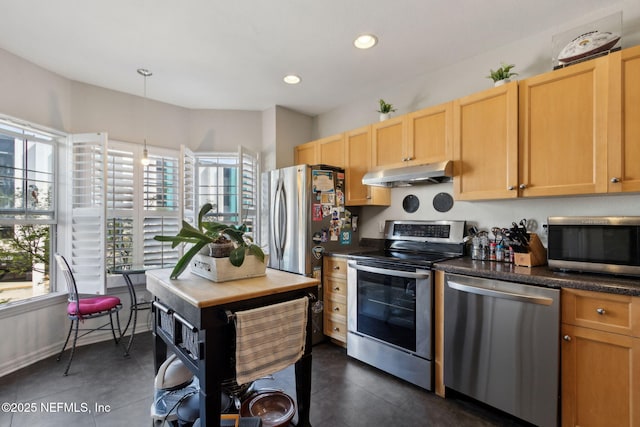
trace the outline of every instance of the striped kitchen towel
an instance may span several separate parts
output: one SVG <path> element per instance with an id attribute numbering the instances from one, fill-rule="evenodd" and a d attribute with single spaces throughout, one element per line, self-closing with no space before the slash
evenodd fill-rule
<path id="1" fill-rule="evenodd" d="M 236 380 L 238 384 L 243 384 L 253 381 L 266 375 L 272 374 L 298 361 L 304 352 L 305 346 L 308 303 L 308 298 L 304 297 L 299 299 L 239 312 L 236 312 Z"/>

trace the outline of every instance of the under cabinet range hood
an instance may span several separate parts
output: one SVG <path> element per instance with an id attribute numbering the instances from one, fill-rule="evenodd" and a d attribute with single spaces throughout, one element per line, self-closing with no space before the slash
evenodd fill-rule
<path id="1" fill-rule="evenodd" d="M 387 169 L 369 172 L 363 176 L 362 183 L 366 185 L 385 187 L 397 187 L 448 182 L 453 178 L 453 161 L 440 162 Z"/>

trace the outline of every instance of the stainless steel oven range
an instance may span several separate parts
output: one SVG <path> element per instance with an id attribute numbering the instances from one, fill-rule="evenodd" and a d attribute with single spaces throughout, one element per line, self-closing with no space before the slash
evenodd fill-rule
<path id="1" fill-rule="evenodd" d="M 433 390 L 433 281 L 431 268 L 434 262 L 461 256 L 464 252 L 465 221 L 438 220 L 434 221 L 387 221 L 385 225 L 385 247 L 383 251 L 353 254 L 349 256 L 347 277 L 348 317 L 347 354 L 352 357 L 428 390 Z"/>

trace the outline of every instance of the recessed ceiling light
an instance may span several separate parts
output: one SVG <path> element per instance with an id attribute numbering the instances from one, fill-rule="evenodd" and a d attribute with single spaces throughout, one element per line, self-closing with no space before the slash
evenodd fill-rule
<path id="1" fill-rule="evenodd" d="M 371 34 L 365 34 L 358 36 L 354 41 L 354 46 L 360 49 L 368 49 L 376 45 L 378 40 L 377 41 L 377 37 Z"/>
<path id="2" fill-rule="evenodd" d="M 290 84 L 297 84 L 301 82 L 301 78 L 298 76 L 294 74 L 288 74 L 290 75 L 286 75 L 283 79 L 285 83 Z"/>

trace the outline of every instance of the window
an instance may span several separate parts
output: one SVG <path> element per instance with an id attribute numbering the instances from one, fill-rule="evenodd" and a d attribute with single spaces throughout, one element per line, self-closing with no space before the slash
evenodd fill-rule
<path id="1" fill-rule="evenodd" d="M 170 157 L 165 157 L 149 155 L 150 164 L 144 168 L 143 197 L 144 204 L 142 212 L 142 229 L 144 264 L 156 266 L 172 266 L 176 264 L 180 254 L 178 248 L 171 248 L 171 243 L 155 241 L 153 236 L 160 235 L 176 235 L 180 228 L 180 193 L 179 189 L 180 165 L 176 156 Z"/>
<path id="2" fill-rule="evenodd" d="M 206 203 L 211 203 L 213 208 L 209 216 L 214 221 L 247 225 L 249 236 L 256 235 L 256 230 L 258 214 L 258 184 L 259 168 L 258 155 L 242 147 L 238 153 L 224 153 L 200 154 L 196 155 L 197 192 L 198 208 Z"/>
<path id="3" fill-rule="evenodd" d="M 110 141 L 107 151 L 107 168 L 106 265 L 107 269 L 131 267 L 137 265 L 158 266 L 162 267 L 175 265 L 180 254 L 178 248 L 171 248 L 171 245 L 154 240 L 154 235 L 165 234 L 176 234 L 180 227 L 179 181 L 180 175 L 180 167 L 177 154 L 174 150 L 149 155 L 150 165 L 142 166 L 135 154 L 139 149 L 139 145 Z"/>
<path id="4" fill-rule="evenodd" d="M 108 140 L 106 134 L 73 135 L 73 195 L 71 243 L 66 249 L 70 256 L 78 285 L 85 292 L 106 293 L 106 271 L 142 265 L 165 267 L 173 267 L 182 253 L 183 247 L 172 248 L 170 242 L 160 242 L 153 239 L 157 235 L 176 235 L 181 227 L 181 220 L 194 223 L 196 212 L 203 203 L 210 202 L 216 205 L 215 220 L 247 224 L 251 233 L 257 218 L 257 198 L 258 156 L 243 149 L 236 153 L 195 156 L 182 146 L 181 151 L 148 147 L 150 164 L 144 167 L 140 162 L 142 147 L 138 144 Z"/>
<path id="5" fill-rule="evenodd" d="M 56 178 L 55 169 L 58 140 L 63 136 L 55 132 L 24 124 L 19 124 L 9 119 L 0 118 L 0 305 L 49 293 L 49 269 L 52 238 L 55 234 L 57 217 L 56 212 Z"/>

